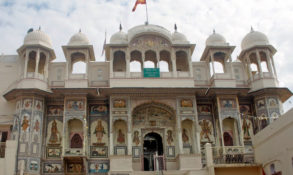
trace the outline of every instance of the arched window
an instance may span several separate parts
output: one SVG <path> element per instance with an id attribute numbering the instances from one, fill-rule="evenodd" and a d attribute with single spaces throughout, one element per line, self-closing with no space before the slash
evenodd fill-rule
<path id="1" fill-rule="evenodd" d="M 35 72 L 36 62 L 36 53 L 37 52 L 33 51 L 29 53 L 27 68 L 27 72 Z"/>
<path id="2" fill-rule="evenodd" d="M 189 70 L 188 62 L 187 53 L 183 51 L 177 51 L 176 54 L 176 63 L 177 71 L 188 72 Z"/>
<path id="3" fill-rule="evenodd" d="M 86 72 L 86 65 L 83 61 L 79 61 L 75 63 L 74 63 L 72 67 L 72 74 L 85 74 Z"/>
<path id="4" fill-rule="evenodd" d="M 116 72 L 125 72 L 126 70 L 126 66 L 125 53 L 121 51 L 116 51 L 114 54 L 113 67 L 113 71 Z"/>
<path id="5" fill-rule="evenodd" d="M 39 64 L 38 69 L 38 73 L 40 74 L 44 74 L 45 67 L 46 61 L 46 57 L 44 53 L 41 53 L 40 56 Z"/>
<path id="6" fill-rule="evenodd" d="M 224 145 L 227 146 L 233 146 L 233 139 L 231 135 L 229 134 L 231 133 L 226 132 L 225 131 L 223 135 L 224 141 Z"/>
<path id="7" fill-rule="evenodd" d="M 72 119 L 68 121 L 68 136 L 69 134 L 68 143 L 70 144 L 70 148 L 82 148 L 83 146 L 83 124 L 80 120 L 76 119 Z"/>
<path id="8" fill-rule="evenodd" d="M 149 50 L 145 52 L 145 60 L 144 67 L 147 68 L 155 68 L 157 67 L 157 63 L 156 52 L 152 51 L 153 50 Z"/>
<path id="9" fill-rule="evenodd" d="M 262 72 L 270 72 L 268 70 L 268 66 L 266 61 L 262 61 L 261 64 Z"/>
<path id="10" fill-rule="evenodd" d="M 160 67 L 160 71 L 163 72 L 171 72 L 173 70 L 172 67 L 172 62 L 170 56 L 170 52 L 169 52 L 165 50 L 164 50 L 160 52 L 160 63 L 159 61 Z"/>
<path id="11" fill-rule="evenodd" d="M 215 69 L 215 73 L 224 73 L 224 68 L 223 64 L 217 61 L 214 62 Z"/>
<path id="12" fill-rule="evenodd" d="M 86 72 L 86 66 L 85 59 L 85 55 L 79 52 L 78 52 L 71 54 L 71 73 L 74 74 L 85 74 Z"/>
<path id="13" fill-rule="evenodd" d="M 171 72 L 169 70 L 169 66 L 168 62 L 164 61 L 160 61 L 159 63 L 160 67 L 160 72 Z"/>
<path id="14" fill-rule="evenodd" d="M 141 72 L 141 63 L 138 61 L 131 61 L 130 64 L 130 72 Z"/>
<path id="15" fill-rule="evenodd" d="M 142 70 L 142 56 L 141 52 L 140 52 L 136 50 L 134 51 L 132 51 L 130 55 L 131 56 L 130 61 L 130 72 L 141 72 Z"/>

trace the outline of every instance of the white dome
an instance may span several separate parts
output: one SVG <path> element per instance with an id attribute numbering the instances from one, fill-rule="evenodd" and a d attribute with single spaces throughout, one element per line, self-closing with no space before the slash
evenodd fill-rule
<path id="1" fill-rule="evenodd" d="M 128 42 L 128 38 L 126 33 L 122 31 L 120 31 L 116 33 L 111 36 L 110 41 L 111 44 L 127 44 Z"/>
<path id="2" fill-rule="evenodd" d="M 158 34 L 164 37 L 170 41 L 171 41 L 171 32 L 166 29 L 160 26 L 156 25 L 149 24 L 147 25 L 142 25 L 134 27 L 129 30 L 128 31 L 128 41 L 130 41 L 136 36 L 143 34 Z"/>
<path id="3" fill-rule="evenodd" d="M 250 32 L 246 35 L 242 41 L 241 46 L 242 50 L 245 50 L 255 46 L 262 45 L 269 45 L 269 41 L 266 35 L 262 33 L 257 31 L 251 30 L 251 32 Z"/>
<path id="4" fill-rule="evenodd" d="M 68 45 L 89 45 L 90 43 L 88 39 L 85 34 L 81 33 L 81 31 L 77 33 L 71 37 L 68 43 Z"/>
<path id="5" fill-rule="evenodd" d="M 221 35 L 217 33 L 213 32 L 213 34 L 208 37 L 206 41 L 206 46 L 226 46 L 229 44 L 225 41 L 227 40 Z"/>
<path id="6" fill-rule="evenodd" d="M 52 48 L 52 43 L 50 38 L 47 34 L 40 30 L 36 30 L 31 32 L 30 32 L 25 36 L 24 41 L 24 45 L 35 45 L 39 44 L 49 48 Z"/>
<path id="7" fill-rule="evenodd" d="M 176 44 L 188 44 L 189 43 L 185 35 L 176 31 L 172 34 L 172 42 Z"/>

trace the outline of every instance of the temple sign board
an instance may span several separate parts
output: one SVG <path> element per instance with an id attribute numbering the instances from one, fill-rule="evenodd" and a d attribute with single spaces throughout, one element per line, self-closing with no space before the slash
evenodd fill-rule
<path id="1" fill-rule="evenodd" d="M 158 68 L 144 68 L 144 72 L 143 73 L 145 74 L 143 74 L 145 78 L 159 78 L 160 76 L 160 69 Z"/>

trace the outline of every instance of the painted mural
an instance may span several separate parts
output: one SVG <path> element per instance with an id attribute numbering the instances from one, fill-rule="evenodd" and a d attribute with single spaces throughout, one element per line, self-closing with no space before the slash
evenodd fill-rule
<path id="1" fill-rule="evenodd" d="M 89 162 L 89 173 L 96 173 L 100 174 L 107 173 L 109 170 L 109 161 L 99 161 L 95 162 Z"/>
<path id="2" fill-rule="evenodd" d="M 214 140 L 213 124 L 211 124 L 213 123 L 209 120 L 204 119 L 199 121 L 200 129 L 200 141 L 203 142 L 213 142 Z"/>
<path id="3" fill-rule="evenodd" d="M 101 119 L 97 119 L 91 123 L 91 141 L 92 145 L 99 146 L 103 146 L 108 145 L 108 126 L 107 122 Z"/>
<path id="4" fill-rule="evenodd" d="M 48 105 L 47 115 L 50 116 L 63 116 L 63 105 L 50 105 L 49 107 Z"/>
<path id="5" fill-rule="evenodd" d="M 211 109 L 210 105 L 198 105 L 197 109 L 198 107 L 198 111 L 199 115 L 210 115 L 211 113 Z"/>
<path id="6" fill-rule="evenodd" d="M 252 122 L 247 118 L 243 118 L 242 120 L 242 124 L 243 136 L 244 140 L 250 140 L 253 133 L 252 124 Z"/>
<path id="7" fill-rule="evenodd" d="M 44 162 L 43 171 L 43 172 L 48 174 L 63 173 L 63 171 L 61 163 L 53 162 L 46 162 L 45 164 Z"/>
<path id="8" fill-rule="evenodd" d="M 113 107 L 116 108 L 126 108 L 126 100 L 122 99 L 115 99 L 113 102 Z"/>
<path id="9" fill-rule="evenodd" d="M 168 145 L 173 145 L 174 139 L 173 138 L 173 134 L 172 130 L 167 130 L 167 141 Z"/>
<path id="10" fill-rule="evenodd" d="M 31 123 L 32 133 L 32 142 L 39 143 L 40 143 L 41 132 L 40 123 L 41 123 L 41 119 L 40 115 L 42 115 L 42 113 L 36 111 L 32 121 Z"/>
<path id="11" fill-rule="evenodd" d="M 20 138 L 21 142 L 28 142 L 29 140 L 30 123 L 30 119 L 31 113 L 27 112 L 23 112 L 21 119 L 21 133 Z"/>
<path id="12" fill-rule="evenodd" d="M 43 110 L 43 102 L 40 100 L 35 100 L 34 109 L 34 110 L 41 111 Z"/>
<path id="13" fill-rule="evenodd" d="M 93 158 L 107 158 L 108 156 L 108 147 L 104 146 L 91 146 L 90 149 L 91 154 L 89 155 Z"/>
<path id="14" fill-rule="evenodd" d="M 193 107 L 193 103 L 191 99 L 182 99 L 180 102 L 180 106 L 183 107 Z"/>
<path id="15" fill-rule="evenodd" d="M 58 121 L 60 120 L 54 119 L 50 121 L 49 121 L 47 129 L 47 144 L 50 145 L 60 145 L 62 140 L 62 132 L 63 126 L 62 122 Z"/>
<path id="16" fill-rule="evenodd" d="M 236 101 L 233 99 L 221 99 L 220 102 L 221 106 L 223 109 L 236 108 Z"/>
<path id="17" fill-rule="evenodd" d="M 24 99 L 23 106 L 24 109 L 31 109 L 32 108 L 33 100 L 29 98 L 28 99 Z"/>
<path id="18" fill-rule="evenodd" d="M 108 106 L 104 104 L 96 104 L 94 105 L 90 105 L 90 115 L 107 115 L 108 113 Z"/>
<path id="19" fill-rule="evenodd" d="M 274 108 L 278 108 L 278 102 L 276 98 L 271 97 L 269 98 L 268 99 L 268 103 L 269 107 Z"/>
<path id="20" fill-rule="evenodd" d="M 83 111 L 85 108 L 85 104 L 83 100 L 67 100 L 66 106 L 68 111 Z"/>
<path id="21" fill-rule="evenodd" d="M 139 131 L 134 131 L 133 136 L 133 144 L 137 146 L 140 145 L 140 135 Z"/>

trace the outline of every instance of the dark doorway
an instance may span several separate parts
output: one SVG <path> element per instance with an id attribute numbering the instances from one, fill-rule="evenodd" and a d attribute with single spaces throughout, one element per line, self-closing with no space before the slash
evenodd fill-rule
<path id="1" fill-rule="evenodd" d="M 162 137 L 158 134 L 153 132 L 148 134 L 144 137 L 143 152 L 144 150 L 144 171 L 154 171 L 154 154 L 155 156 L 157 151 L 158 155 L 163 155 L 163 148 Z"/>
<path id="2" fill-rule="evenodd" d="M 71 140 L 71 148 L 82 148 L 83 147 L 83 143 L 82 139 L 79 134 L 74 134 L 74 135 Z"/>
<path id="3" fill-rule="evenodd" d="M 227 146 L 233 146 L 233 139 L 229 133 L 228 132 L 224 132 L 224 145 Z"/>

